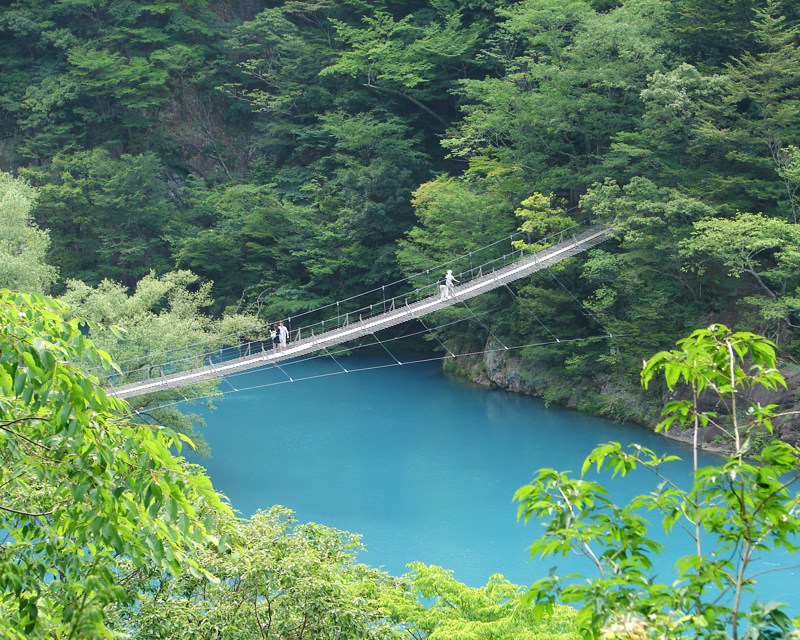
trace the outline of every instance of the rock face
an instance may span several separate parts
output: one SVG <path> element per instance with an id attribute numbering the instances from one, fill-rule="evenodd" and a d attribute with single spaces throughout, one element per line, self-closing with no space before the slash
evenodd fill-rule
<path id="1" fill-rule="evenodd" d="M 555 383 L 546 368 L 538 364 L 524 361 L 516 354 L 490 342 L 482 357 L 460 357 L 453 363 L 456 369 L 483 387 L 494 387 L 517 393 L 552 399 L 553 393 L 549 387 Z M 570 388 L 559 395 L 555 401 L 565 407 L 609 415 L 608 407 L 619 404 L 621 416 L 651 428 L 657 424 L 661 407 L 666 402 L 691 398 L 688 387 L 680 387 L 662 397 L 660 406 L 645 402 L 642 395 L 615 383 L 609 376 L 599 373 L 591 379 L 577 385 L 573 383 Z M 737 395 L 738 408 L 748 407 L 755 403 L 765 406 L 771 404 L 778 405 L 778 411 L 791 414 L 773 420 L 774 436 L 789 444 L 800 445 L 800 369 L 786 367 L 780 370 L 788 386 L 771 390 L 761 386 L 741 390 Z M 726 452 L 730 446 L 724 442 L 715 442 L 723 433 L 715 426 L 698 429 L 698 441 L 709 451 Z M 700 398 L 700 411 L 714 411 L 720 414 L 729 413 L 730 408 L 723 405 L 718 396 L 710 392 L 704 392 Z M 590 388 L 604 399 L 604 410 L 596 411 L 583 403 Z M 692 442 L 693 431 L 674 427 L 664 434 L 669 438 L 686 442 Z"/>
<path id="2" fill-rule="evenodd" d="M 784 367 L 780 371 L 786 382 L 786 387 L 779 386 L 775 391 L 759 385 L 751 388 L 743 388 L 738 391 L 736 399 L 738 411 L 756 404 L 763 406 L 777 405 L 777 412 L 790 414 L 773 419 L 773 435 L 784 442 L 794 445 L 800 444 L 800 413 L 792 413 L 800 411 L 800 371 L 794 368 Z M 715 392 L 705 391 L 699 397 L 699 410 L 716 412 L 721 415 L 730 413 L 734 408 L 730 401 L 722 402 Z M 698 429 L 698 441 L 707 446 L 724 433 L 716 427 L 711 426 Z M 681 387 L 661 398 L 664 403 L 675 400 L 685 400 L 691 397 L 690 390 L 686 387 Z M 693 435 L 689 430 L 666 434 L 675 439 L 691 442 Z"/>
<path id="3" fill-rule="evenodd" d="M 466 374 L 478 385 L 487 388 L 500 388 L 513 392 L 536 396 L 542 395 L 544 382 L 542 379 L 546 371 L 538 367 L 536 363 L 524 363 L 519 357 L 509 356 L 509 352 L 501 350 L 489 350 L 493 347 L 487 347 L 487 351 L 480 357 L 457 357 L 455 365 L 458 370 Z"/>
<path id="4" fill-rule="evenodd" d="M 604 372 L 598 372 L 594 376 L 579 381 L 560 379 L 544 364 L 525 360 L 515 351 L 506 351 L 499 345 L 488 341 L 483 356 L 461 357 L 450 363 L 451 367 L 477 384 L 487 388 L 498 388 L 517 393 L 538 397 L 563 407 L 645 425 L 655 425 L 660 405 L 637 389 L 631 389 Z"/>

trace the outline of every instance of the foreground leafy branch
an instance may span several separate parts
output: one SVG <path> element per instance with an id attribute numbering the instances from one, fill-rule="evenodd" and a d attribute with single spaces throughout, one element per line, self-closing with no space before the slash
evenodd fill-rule
<path id="1" fill-rule="evenodd" d="M 129 412 L 125 402 L 107 397 L 94 376 L 89 376 L 74 364 L 83 358 L 109 369 L 113 366 L 107 353 L 96 348 L 84 332 L 95 335 L 102 327 L 76 319 L 65 321 L 67 306 L 48 298 L 0 289 L 0 532 L 0 635 L 4 638 L 95 638 L 111 636 L 104 619 L 107 605 L 126 599 L 118 566 L 121 558 L 138 568 L 177 574 L 184 570 L 201 575 L 190 550 L 216 541 L 209 531 L 211 516 L 229 511 L 214 491 L 208 478 L 172 454 L 186 439 L 165 428 L 139 426 L 119 417 Z"/>
<path id="2" fill-rule="evenodd" d="M 553 608 L 557 600 L 579 605 L 577 624 L 588 638 L 795 638 L 800 635 L 781 604 L 764 604 L 756 598 L 745 612 L 742 599 L 745 592 L 755 592 L 756 578 L 764 571 L 754 571 L 754 563 L 763 554 L 782 548 L 794 553 L 798 550 L 800 494 L 790 490 L 800 477 L 800 449 L 781 442 L 771 444 L 750 460 L 746 457 L 755 428 L 770 430 L 775 407 L 751 406 L 744 413 L 735 400 L 741 389 L 758 384 L 773 389 L 785 383 L 777 369 L 774 345 L 762 337 L 714 325 L 678 342 L 678 349 L 657 354 L 643 365 L 642 382 L 646 387 L 658 373 L 663 373 L 670 390 L 680 383 L 689 387 L 691 398 L 667 403 L 659 430 L 676 426 L 695 429 L 693 486 L 683 490 L 661 470 L 676 456 L 661 456 L 636 444 L 625 450 L 618 442 L 597 447 L 587 458 L 578 478 L 550 469 L 540 469 L 532 483 L 517 490 L 520 519 L 543 519 L 546 533 L 531 545 L 531 556 L 549 557 L 573 553 L 590 558 L 599 576 L 586 581 L 577 575 L 556 576 L 556 570 L 530 587 L 523 600 L 539 616 Z M 664 547 L 650 536 L 648 512 L 660 517 L 663 528 L 669 535 L 677 525 L 693 539 L 697 551 L 676 561 L 674 583 L 659 582 L 652 573 L 653 559 Z M 622 507 L 615 504 L 604 486 L 585 477 L 591 468 L 623 477 L 640 468 L 651 472 L 656 484 L 652 492 L 639 495 Z M 729 431 L 736 448 L 721 464 L 699 468 L 697 457 L 697 430 L 712 423 Z M 724 416 L 698 410 L 700 393 L 715 393 L 726 410 Z"/>

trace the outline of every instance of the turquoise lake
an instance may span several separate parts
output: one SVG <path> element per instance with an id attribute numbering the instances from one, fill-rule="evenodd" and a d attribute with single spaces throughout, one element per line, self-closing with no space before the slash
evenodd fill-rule
<path id="1" fill-rule="evenodd" d="M 597 444 L 610 441 L 637 442 L 660 453 L 674 453 L 684 459 L 669 466 L 668 475 L 679 484 L 689 482 L 692 449 L 643 429 L 545 405 L 539 400 L 498 390 L 487 390 L 442 371 L 439 360 L 411 364 L 420 354 L 394 354 L 406 364 L 399 366 L 387 352 L 361 352 L 345 358 L 312 360 L 232 377 L 220 387 L 227 395 L 215 401 L 216 411 L 202 411 L 209 425 L 202 431 L 213 451 L 210 459 L 194 459 L 206 468 L 215 485 L 245 517 L 277 503 L 292 509 L 301 522 L 311 521 L 360 534 L 366 549 L 359 560 L 399 576 L 406 571 L 405 564 L 416 560 L 453 570 L 455 578 L 473 587 L 484 585 L 491 574 L 500 573 L 516 584 L 530 584 L 557 565 L 559 574 L 577 572 L 594 576 L 588 562 L 575 557 L 530 560 L 527 549 L 542 527 L 538 523 L 518 523 L 513 495 L 541 466 L 578 472 L 585 457 Z M 800 569 L 791 568 L 759 576 L 760 599 L 790 603 L 793 615 L 800 613 Z M 656 563 L 656 572 L 667 579 L 677 558 L 693 552 L 693 543 L 678 531 L 667 537 L 656 523 L 657 538 L 667 547 Z M 656 479 L 644 472 L 610 484 L 618 502 L 655 487 Z M 790 567 L 800 559 L 783 553 L 762 558 L 756 571 Z M 713 464 L 718 458 L 704 454 L 702 464 Z"/>

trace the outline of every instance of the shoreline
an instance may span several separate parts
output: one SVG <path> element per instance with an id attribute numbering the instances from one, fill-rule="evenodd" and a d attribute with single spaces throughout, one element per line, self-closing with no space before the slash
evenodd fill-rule
<path id="1" fill-rule="evenodd" d="M 598 374 L 579 388 L 567 388 L 564 382 L 553 378 L 547 369 L 506 352 L 489 350 L 481 356 L 458 356 L 455 362 L 443 362 L 443 370 L 469 379 L 473 383 L 484 388 L 498 388 L 509 392 L 541 398 L 545 403 L 621 422 L 630 422 L 654 432 L 659 421 L 661 408 L 666 402 L 683 399 L 686 389 L 678 388 L 657 400 L 640 391 L 624 387 L 610 376 Z M 780 369 L 788 387 L 772 390 L 762 387 L 742 390 L 742 399 L 749 404 L 778 405 L 780 412 L 798 412 L 793 415 L 784 416 L 773 420 L 773 438 L 796 446 L 800 445 L 800 368 L 789 366 Z M 701 449 L 707 452 L 724 455 L 731 451 L 720 429 L 710 426 L 699 429 L 698 436 Z M 692 445 L 693 430 L 674 427 L 657 435 Z M 704 393 L 700 398 L 701 410 L 714 410 L 718 404 L 712 394 Z M 561 387 L 553 394 L 551 387 Z M 603 404 L 597 403 L 599 399 L 605 400 Z"/>

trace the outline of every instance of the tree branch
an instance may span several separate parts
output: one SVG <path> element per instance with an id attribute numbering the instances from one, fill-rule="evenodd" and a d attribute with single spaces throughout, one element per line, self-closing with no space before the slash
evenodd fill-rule
<path id="1" fill-rule="evenodd" d="M 12 435 L 21 439 L 27 442 L 32 445 L 36 446 L 48 451 L 53 451 L 53 449 L 42 444 L 34 441 L 6 427 L 8 426 L 6 425 L 37 418 L 23 418 L 21 419 L 12 421 L 0 426 L 0 430 L 6 431 Z"/>
<path id="2" fill-rule="evenodd" d="M 446 127 L 450 127 L 449 123 L 427 106 L 413 97 L 405 93 L 386 87 L 379 86 L 371 83 L 369 80 L 364 86 L 385 92 L 400 96 L 410 101 L 427 112 Z"/>
<path id="3" fill-rule="evenodd" d="M 54 508 L 49 511 L 40 513 L 33 513 L 17 510 L 7 507 L 0 505 L 0 510 L 5 511 L 16 514 L 21 515 L 32 517 L 41 517 L 45 516 L 50 515 L 55 511 L 56 507 L 52 507 Z"/>
<path id="4" fill-rule="evenodd" d="M 759 275 L 754 268 L 743 268 L 742 271 L 751 275 L 754 277 L 758 284 L 773 300 L 777 300 L 777 295 L 765 284 Z"/>

